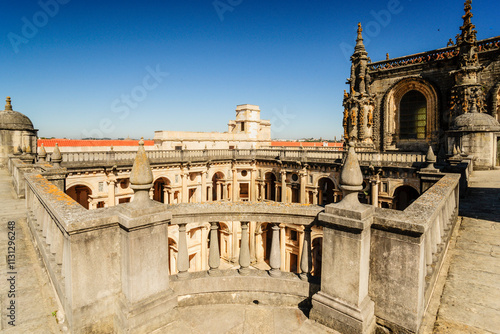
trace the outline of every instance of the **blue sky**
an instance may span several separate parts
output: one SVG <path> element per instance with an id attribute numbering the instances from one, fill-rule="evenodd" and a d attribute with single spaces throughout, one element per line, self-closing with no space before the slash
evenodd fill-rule
<path id="1" fill-rule="evenodd" d="M 116 1 L 74 0 L 3 0 L 1 6 L 3 15 L 0 21 L 0 97 L 11 96 L 14 109 L 30 117 L 41 136 L 79 139 L 87 136 L 152 138 L 155 130 L 192 131 L 227 131 L 227 121 L 234 118 L 236 105 L 248 103 L 261 106 L 261 117 L 272 121 L 273 137 L 293 139 L 307 137 L 340 138 L 342 131 L 342 97 L 350 71 L 349 57 L 354 48 L 357 22 L 364 24 L 365 45 L 372 61 L 384 60 L 387 52 L 394 57 L 440 48 L 458 33 L 463 13 L 463 1 L 391 0 L 385 1 L 321 1 L 181 0 Z M 480 39 L 500 35 L 498 16 L 500 5 L 497 1 L 475 0 L 473 4 L 474 21 Z"/>

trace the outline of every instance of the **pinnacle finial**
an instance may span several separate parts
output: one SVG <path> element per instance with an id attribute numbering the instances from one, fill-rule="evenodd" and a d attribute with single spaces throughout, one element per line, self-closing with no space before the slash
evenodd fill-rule
<path id="1" fill-rule="evenodd" d="M 363 42 L 362 32 L 363 30 L 360 22 L 358 23 L 357 36 L 355 49 L 355 53 L 364 52 L 366 52 L 365 49 Z"/>
<path id="2" fill-rule="evenodd" d="M 429 145 L 428 151 L 426 157 L 426 161 L 432 163 L 433 163 L 437 161 L 431 145 Z"/>
<path id="3" fill-rule="evenodd" d="M 460 37 L 461 41 L 472 43 L 476 42 L 476 33 L 478 33 L 474 30 L 475 26 L 476 25 L 472 24 L 471 19 L 473 15 L 471 11 L 472 8 L 471 3 L 472 5 L 472 0 L 466 0 L 464 6 L 464 10 L 465 14 L 462 16 L 463 22 L 463 26 L 460 27 L 460 28 L 462 32 Z"/>
<path id="4" fill-rule="evenodd" d="M 144 141 L 142 137 L 139 143 L 139 147 L 135 158 L 130 176 L 130 188 L 132 188 L 134 192 L 134 198 L 133 202 L 139 202 L 141 203 L 150 201 L 149 195 L 149 191 L 153 184 L 153 175 L 150 166 L 149 161 L 144 148 Z"/>
<path id="5" fill-rule="evenodd" d="M 58 143 L 56 143 L 53 151 L 51 156 L 51 160 L 55 168 L 60 168 L 60 164 L 62 161 L 62 156 L 60 150 L 58 146 Z"/>
<path id="6" fill-rule="evenodd" d="M 354 143 L 350 141 L 349 146 L 347 154 L 340 176 L 340 187 L 343 192 L 343 199 L 342 201 L 344 205 L 353 206 L 359 205 L 358 192 L 362 190 L 363 177 L 357 156 L 354 147 Z"/>
<path id="7" fill-rule="evenodd" d="M 10 110 L 12 111 L 11 98 L 12 97 L 8 96 L 7 95 L 6 100 L 5 110 Z"/>

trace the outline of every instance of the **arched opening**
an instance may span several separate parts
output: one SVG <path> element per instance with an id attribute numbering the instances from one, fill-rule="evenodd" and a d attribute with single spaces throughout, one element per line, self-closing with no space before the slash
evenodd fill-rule
<path id="1" fill-rule="evenodd" d="M 167 203 L 170 204 L 169 199 L 169 194 L 168 189 L 170 186 L 170 181 L 169 179 L 164 177 L 160 177 L 154 182 L 153 189 L 153 200 L 163 203 Z"/>
<path id="2" fill-rule="evenodd" d="M 420 92 L 416 90 L 410 90 L 401 98 L 399 106 L 399 139 L 426 139 L 427 123 L 427 101 L 424 95 Z"/>
<path id="3" fill-rule="evenodd" d="M 168 246 L 169 266 L 169 275 L 173 275 L 177 273 L 177 260 L 178 248 L 177 244 L 174 239 L 170 238 L 168 240 Z"/>
<path id="4" fill-rule="evenodd" d="M 224 178 L 224 174 L 222 172 L 218 172 L 213 175 L 212 180 L 212 197 L 213 201 L 222 200 L 224 196 L 224 181 L 223 183 Z"/>
<path id="5" fill-rule="evenodd" d="M 76 185 L 71 187 L 66 190 L 66 194 L 81 205 L 86 209 L 89 209 L 89 199 L 92 194 L 92 190 L 88 187 L 84 185 Z"/>
<path id="6" fill-rule="evenodd" d="M 219 225 L 218 233 L 220 256 L 222 260 L 224 260 L 229 263 L 231 259 L 232 254 L 231 249 L 231 234 L 229 230 L 229 228 L 226 224 L 221 222 Z"/>
<path id="7" fill-rule="evenodd" d="M 397 188 L 394 193 L 393 205 L 393 209 L 400 210 L 404 210 L 414 201 L 419 197 L 419 193 L 413 187 L 404 185 Z"/>
<path id="8" fill-rule="evenodd" d="M 265 200 L 269 200 L 274 201 L 276 200 L 276 177 L 273 172 L 269 172 L 265 174 Z"/>
<path id="9" fill-rule="evenodd" d="M 318 205 L 324 205 L 322 206 L 332 203 L 334 203 L 334 191 L 335 187 L 334 182 L 329 178 L 325 177 L 318 180 Z"/>
<path id="10" fill-rule="evenodd" d="M 322 253 L 322 245 L 323 239 L 322 237 L 318 237 L 314 239 L 313 238 L 312 245 L 312 268 L 311 275 L 316 277 L 320 277 L 321 275 Z"/>
<path id="11" fill-rule="evenodd" d="M 203 227 L 196 227 L 191 229 L 187 233 L 187 237 L 189 264 L 189 271 L 192 272 L 203 270 L 202 269 L 201 248 L 205 245 L 202 244 L 202 233 Z"/>

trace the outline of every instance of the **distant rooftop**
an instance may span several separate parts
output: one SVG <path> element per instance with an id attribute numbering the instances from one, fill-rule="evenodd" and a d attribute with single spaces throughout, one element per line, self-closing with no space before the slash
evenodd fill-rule
<path id="1" fill-rule="evenodd" d="M 100 147 L 108 147 L 112 146 L 116 147 L 121 146 L 138 146 L 139 140 L 86 140 L 64 139 L 38 139 L 37 145 L 39 148 L 43 142 L 44 147 L 54 147 L 57 142 L 59 147 L 87 147 L 91 146 Z M 154 140 L 144 140 L 144 146 L 154 146 Z"/>

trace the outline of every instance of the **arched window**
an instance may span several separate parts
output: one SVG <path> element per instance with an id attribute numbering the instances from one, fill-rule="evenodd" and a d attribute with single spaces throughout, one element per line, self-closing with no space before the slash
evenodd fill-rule
<path id="1" fill-rule="evenodd" d="M 424 95 L 418 91 L 412 89 L 403 96 L 400 102 L 400 131 L 399 139 L 426 139 L 427 110 L 427 101 Z"/>

